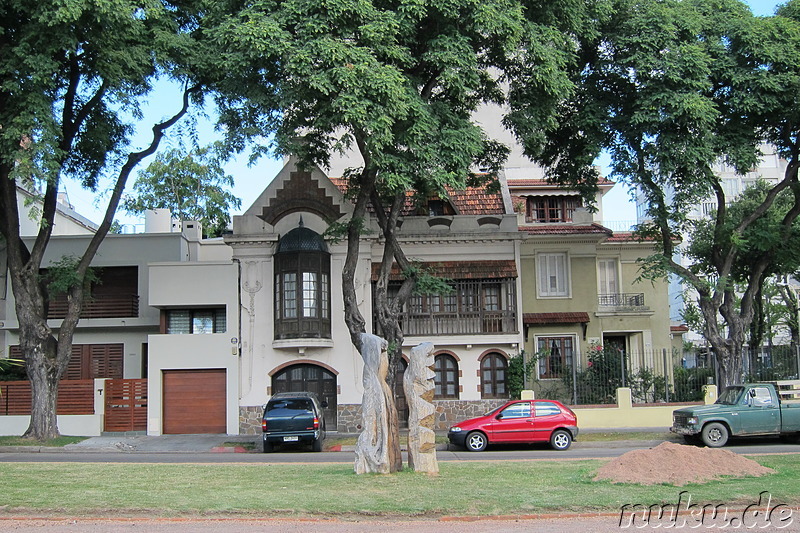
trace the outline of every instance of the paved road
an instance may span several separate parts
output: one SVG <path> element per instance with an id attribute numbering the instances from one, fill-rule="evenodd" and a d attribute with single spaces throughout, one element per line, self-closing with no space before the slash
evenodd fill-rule
<path id="1" fill-rule="evenodd" d="M 252 520 L 228 519 L 215 520 L 193 519 L 137 519 L 115 520 L 99 519 L 95 520 L 64 518 L 45 520 L 0 520 L 0 531 L 13 531 L 17 533 L 40 533 L 44 530 L 62 533 L 133 533 L 145 531 L 149 533 L 192 533 L 198 531 L 206 533 L 229 533 L 233 531 L 244 531 L 258 533 L 373 533 L 377 531 L 391 531 L 395 533 L 411 533 L 437 531 L 468 531 L 472 533 L 573 533 L 577 531 L 589 531 L 593 533 L 620 532 L 618 516 L 601 516 L 597 517 L 555 517 L 532 519 L 447 521 L 365 520 L 354 521 L 336 520 L 282 520 L 274 519 Z"/>
<path id="2" fill-rule="evenodd" d="M 42 451 L 37 453 L 23 452 L 0 452 L 0 462 L 107 462 L 130 463 L 340 463 L 354 463 L 354 454 L 350 451 L 313 453 L 304 449 L 281 451 L 269 454 L 253 453 L 218 453 L 189 451 L 105 450 L 88 450 L 50 452 Z M 557 452 L 547 446 L 495 447 L 483 452 L 475 453 L 459 449 L 437 450 L 438 461 L 534 460 L 614 458 L 634 449 L 648 448 L 658 445 L 660 441 L 616 441 L 605 443 L 596 442 L 586 443 L 575 443 L 569 450 Z M 800 453 L 800 445 L 782 443 L 777 440 L 741 441 L 725 448 L 736 453 L 746 455 Z"/>
<path id="3" fill-rule="evenodd" d="M 17 533 L 38 533 L 45 530 L 63 533 L 132 533 L 144 531 L 155 533 L 184 533 L 198 531 L 209 533 L 227 533 L 231 531 L 278 533 L 312 532 L 317 533 L 363 533 L 386 530 L 396 533 L 428 532 L 433 530 L 456 531 L 466 530 L 472 533 L 553 533 L 587 531 L 600 533 L 617 532 L 621 529 L 694 529 L 702 525 L 685 523 L 683 527 L 661 523 L 633 523 L 629 520 L 620 527 L 620 516 L 614 513 L 587 516 L 573 515 L 477 519 L 455 517 L 432 520 L 400 520 L 342 519 L 308 520 L 221 518 L 93 517 L 34 517 L 28 518 L 5 516 L 0 512 L 0 531 L 13 531 Z M 298 450 L 268 454 L 248 453 L 149 452 L 119 449 L 115 451 L 64 451 L 56 453 L 0 453 L 0 462 L 87 462 L 194 463 L 246 463 L 316 462 L 353 463 L 353 452 L 331 452 L 315 453 Z M 567 452 L 556 452 L 546 447 L 495 448 L 481 453 L 474 453 L 458 450 L 438 450 L 439 461 L 584 459 L 615 457 L 633 449 L 655 446 L 659 442 L 637 441 L 607 443 L 576 443 Z M 727 448 L 742 454 L 800 453 L 800 446 L 784 444 L 774 440 L 766 441 L 742 441 Z M 791 516 L 790 522 L 759 530 L 800 532 L 800 509 L 791 509 L 798 516 Z"/>
<path id="4" fill-rule="evenodd" d="M 726 528 L 722 520 L 695 523 L 680 514 L 675 522 L 620 521 L 620 515 L 610 513 L 596 516 L 565 515 L 536 517 L 472 519 L 466 518 L 446 518 L 435 520 L 347 520 L 335 519 L 313 520 L 209 518 L 136 518 L 108 519 L 104 518 L 0 519 L 0 531 L 13 531 L 17 533 L 39 533 L 44 530 L 62 533 L 133 533 L 145 531 L 149 533 L 186 533 L 200 531 L 207 533 L 228 533 L 232 531 L 243 531 L 259 533 L 370 533 L 389 530 L 393 533 L 426 533 L 434 530 L 445 531 L 467 531 L 474 533 L 571 533 L 578 531 L 588 531 L 594 533 L 608 533 L 629 530 L 653 530 L 670 529 L 685 530 Z M 760 524 L 758 517 L 747 519 L 742 523 L 735 522 L 742 513 L 731 512 L 724 520 L 730 520 L 728 527 L 747 530 L 800 532 L 800 516 L 789 516 L 782 522 Z M 755 529 L 747 529 L 750 524 Z"/>

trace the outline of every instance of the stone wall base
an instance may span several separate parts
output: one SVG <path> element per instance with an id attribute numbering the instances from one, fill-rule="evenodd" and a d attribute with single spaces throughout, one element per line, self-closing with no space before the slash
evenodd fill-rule
<path id="1" fill-rule="evenodd" d="M 264 408 L 260 406 L 239 406 L 239 435 L 261 435 L 262 431 L 261 426 Z"/>
<path id="2" fill-rule="evenodd" d="M 463 420 L 480 416 L 491 410 L 504 404 L 507 400 L 497 399 L 499 400 L 480 400 L 472 401 L 450 400 L 435 400 L 436 416 L 434 430 L 445 431 L 451 426 Z M 360 404 L 338 404 L 338 419 L 337 430 L 342 433 L 359 433 L 361 429 L 362 418 Z"/>
<path id="3" fill-rule="evenodd" d="M 472 401 L 450 400 L 435 400 L 436 416 L 434 430 L 445 431 L 451 426 L 461 421 L 480 416 L 491 410 L 503 404 L 508 400 L 478 400 Z M 337 409 L 337 427 L 334 429 L 340 433 L 360 433 L 362 426 L 362 413 L 360 404 L 338 404 Z M 261 435 L 262 406 L 239 406 L 239 435 Z"/>

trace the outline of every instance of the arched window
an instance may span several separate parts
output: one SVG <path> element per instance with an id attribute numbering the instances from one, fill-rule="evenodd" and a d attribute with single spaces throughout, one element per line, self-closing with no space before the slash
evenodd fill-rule
<path id="1" fill-rule="evenodd" d="M 322 237 L 314 231 L 304 227 L 301 218 L 299 226 L 286 234 L 279 241 L 275 257 L 275 339 L 318 338 L 331 338 L 330 315 L 330 253 Z"/>
<path id="2" fill-rule="evenodd" d="M 482 398 L 488 399 L 509 398 L 509 393 L 506 383 L 507 375 L 507 361 L 505 357 L 498 353 L 490 353 L 483 358 L 481 362 L 481 386 Z"/>
<path id="3" fill-rule="evenodd" d="M 435 384 L 435 398 L 440 399 L 457 399 L 459 395 L 458 370 L 457 360 L 449 354 L 440 354 L 435 356 L 434 370 L 435 374 L 434 380 Z"/>

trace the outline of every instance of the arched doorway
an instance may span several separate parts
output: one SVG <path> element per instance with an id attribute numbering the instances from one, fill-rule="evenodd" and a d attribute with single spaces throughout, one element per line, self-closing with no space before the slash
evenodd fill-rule
<path id="1" fill-rule="evenodd" d="M 337 376 L 323 367 L 312 364 L 297 364 L 282 369 L 272 377 L 272 393 L 306 391 L 315 393 L 323 401 L 328 402 L 325 411 L 325 417 L 328 431 L 335 431 L 337 427 Z"/>

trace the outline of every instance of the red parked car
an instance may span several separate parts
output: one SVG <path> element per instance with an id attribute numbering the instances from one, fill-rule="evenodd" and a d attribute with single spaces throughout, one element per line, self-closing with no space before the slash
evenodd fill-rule
<path id="1" fill-rule="evenodd" d="M 507 443 L 529 443 L 548 442 L 555 450 L 567 450 L 578 434 L 577 418 L 574 412 L 557 400 L 514 400 L 480 417 L 467 420 L 449 429 L 448 436 L 450 442 L 471 451 L 483 451 L 488 444 Z"/>

